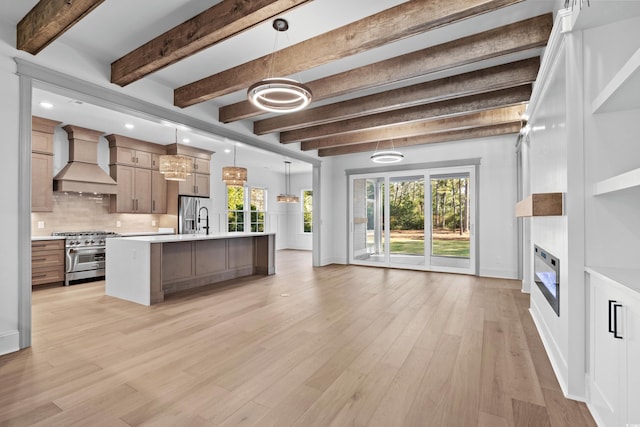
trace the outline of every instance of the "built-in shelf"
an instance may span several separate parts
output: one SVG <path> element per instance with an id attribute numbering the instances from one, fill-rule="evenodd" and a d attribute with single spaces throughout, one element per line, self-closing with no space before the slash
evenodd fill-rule
<path id="1" fill-rule="evenodd" d="M 640 187 L 640 168 L 639 168 L 618 175 L 598 182 L 594 184 L 594 188 L 593 195 L 596 196 L 632 188 L 636 187 Z"/>
<path id="2" fill-rule="evenodd" d="M 563 215 L 563 193 L 536 193 L 529 196 L 516 204 L 515 209 L 516 217 L 549 216 L 559 216 Z"/>
<path id="3" fill-rule="evenodd" d="M 619 1 L 612 5 L 610 1 L 595 1 L 591 0 L 590 2 L 584 1 L 581 7 L 577 2 L 569 8 L 571 15 L 571 31 L 580 30 L 606 25 L 636 16 L 640 16 L 640 2 L 636 1 Z"/>
<path id="4" fill-rule="evenodd" d="M 606 279 L 608 279 L 636 292 L 640 293 L 640 268 L 620 268 L 596 266 L 587 266 L 585 269 L 586 273 L 598 275 Z"/>
<path id="5" fill-rule="evenodd" d="M 638 49 L 626 63 L 621 68 L 594 100 L 592 104 L 592 110 L 594 114 L 607 112 L 627 110 L 640 108 L 640 49 Z"/>

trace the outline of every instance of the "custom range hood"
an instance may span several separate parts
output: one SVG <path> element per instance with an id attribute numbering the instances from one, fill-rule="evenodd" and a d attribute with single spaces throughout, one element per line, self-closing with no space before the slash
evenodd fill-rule
<path id="1" fill-rule="evenodd" d="M 71 125 L 62 127 L 68 133 L 69 147 L 69 162 L 54 178 L 54 191 L 63 192 L 82 192 L 104 194 L 115 194 L 117 184 L 97 163 L 98 142 L 102 132 Z"/>

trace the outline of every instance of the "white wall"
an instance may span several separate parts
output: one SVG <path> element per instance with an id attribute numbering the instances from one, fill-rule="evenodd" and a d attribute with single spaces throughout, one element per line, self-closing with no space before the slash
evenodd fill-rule
<path id="1" fill-rule="evenodd" d="M 302 193 L 303 190 L 312 190 L 312 174 L 310 173 L 301 173 L 291 174 L 290 183 L 290 192 L 294 195 L 300 196 L 300 202 L 287 206 L 287 231 L 288 241 L 287 246 L 289 249 L 308 250 L 312 250 L 312 233 L 303 233 L 303 219 L 302 206 L 303 202 Z"/>
<path id="2" fill-rule="evenodd" d="M 516 175 L 515 134 L 500 137 L 426 145 L 402 149 L 406 164 L 444 161 L 475 158 L 481 158 L 478 177 L 479 185 L 479 222 L 478 226 L 480 263 L 478 272 L 481 276 L 511 278 L 517 278 L 517 232 L 514 210 L 516 199 Z M 331 205 L 332 232 L 329 237 L 332 241 L 333 253 L 330 258 L 335 262 L 347 263 L 347 184 L 345 170 L 375 167 L 369 158 L 371 153 L 363 153 L 336 157 L 331 160 L 332 176 L 329 195 L 325 189 L 324 197 Z M 323 247 L 328 242 L 323 241 Z"/>
<path id="3" fill-rule="evenodd" d="M 18 252 L 18 188 L 16 184 L 18 180 L 19 148 L 19 105 L 18 78 L 15 74 L 15 63 L 11 58 L 13 50 L 11 43 L 14 39 L 15 28 L 0 22 L 0 127 L 3 132 L 3 139 L 2 150 L 4 162 L 0 172 L 0 179 L 4 184 L 0 191 L 2 202 L 0 206 L 0 228 L 2 235 L 2 243 L 0 247 L 0 269 L 3 273 L 3 277 L 0 287 L 0 354 L 4 354 L 18 349 Z"/>
<path id="4" fill-rule="evenodd" d="M 308 241 L 295 234 L 296 214 L 300 209 L 300 203 L 294 204 L 278 203 L 275 198 L 280 194 L 285 192 L 285 181 L 283 171 L 273 170 L 266 167 L 261 168 L 249 167 L 248 172 L 247 187 L 267 188 L 267 231 L 276 233 L 276 249 L 304 249 L 311 250 L 311 243 L 310 236 L 304 236 Z M 211 167 L 211 198 L 209 203 L 204 205 L 209 206 L 210 216 L 211 233 L 225 232 L 227 228 L 226 199 L 226 186 L 222 181 L 222 167 L 233 165 L 233 154 L 216 153 L 212 156 Z M 299 194 L 302 188 L 311 188 L 311 172 L 307 173 L 299 173 L 291 175 L 291 191 L 295 194 Z M 239 155 L 235 164 L 243 166 L 242 160 Z"/>

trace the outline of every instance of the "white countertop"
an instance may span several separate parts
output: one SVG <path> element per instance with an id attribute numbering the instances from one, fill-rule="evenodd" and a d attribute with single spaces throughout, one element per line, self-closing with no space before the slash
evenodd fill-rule
<path id="1" fill-rule="evenodd" d="M 257 232 L 253 233 L 249 232 L 239 232 L 237 233 L 211 234 L 210 235 L 202 234 L 184 234 L 162 235 L 122 237 L 119 240 L 155 243 L 163 243 L 184 241 L 207 240 L 222 239 L 237 238 L 259 236 L 275 235 L 275 233 L 263 233 Z"/>
<path id="2" fill-rule="evenodd" d="M 32 236 L 31 239 L 33 241 L 37 241 L 56 240 L 63 240 L 66 238 L 63 236 Z"/>
<path id="3" fill-rule="evenodd" d="M 167 235 L 172 235 L 175 233 L 172 231 L 150 231 L 148 232 L 137 232 L 119 233 L 120 238 L 121 237 L 127 237 L 146 236 Z"/>

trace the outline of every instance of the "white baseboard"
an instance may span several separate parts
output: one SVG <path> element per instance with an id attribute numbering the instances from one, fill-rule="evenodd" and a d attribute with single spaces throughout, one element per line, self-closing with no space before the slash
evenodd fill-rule
<path id="1" fill-rule="evenodd" d="M 342 258 L 336 257 L 329 257 L 331 258 L 326 258 L 321 260 L 321 266 L 324 266 L 332 264 L 347 264 L 346 260 Z"/>
<path id="2" fill-rule="evenodd" d="M 495 269 L 491 269 L 481 268 L 479 272 L 480 277 L 498 278 L 505 279 L 517 279 L 517 272 L 511 270 Z"/>
<path id="3" fill-rule="evenodd" d="M 534 300 L 531 298 L 531 307 L 529 311 L 532 317 L 542 341 L 551 364 L 564 396 L 576 400 L 584 401 L 583 397 L 577 398 L 570 396 L 568 393 L 567 379 L 564 373 L 569 371 L 567 365 L 558 346 Z"/>
<path id="4" fill-rule="evenodd" d="M 0 355 L 11 353 L 19 350 L 19 331 L 10 331 L 0 335 Z"/>

